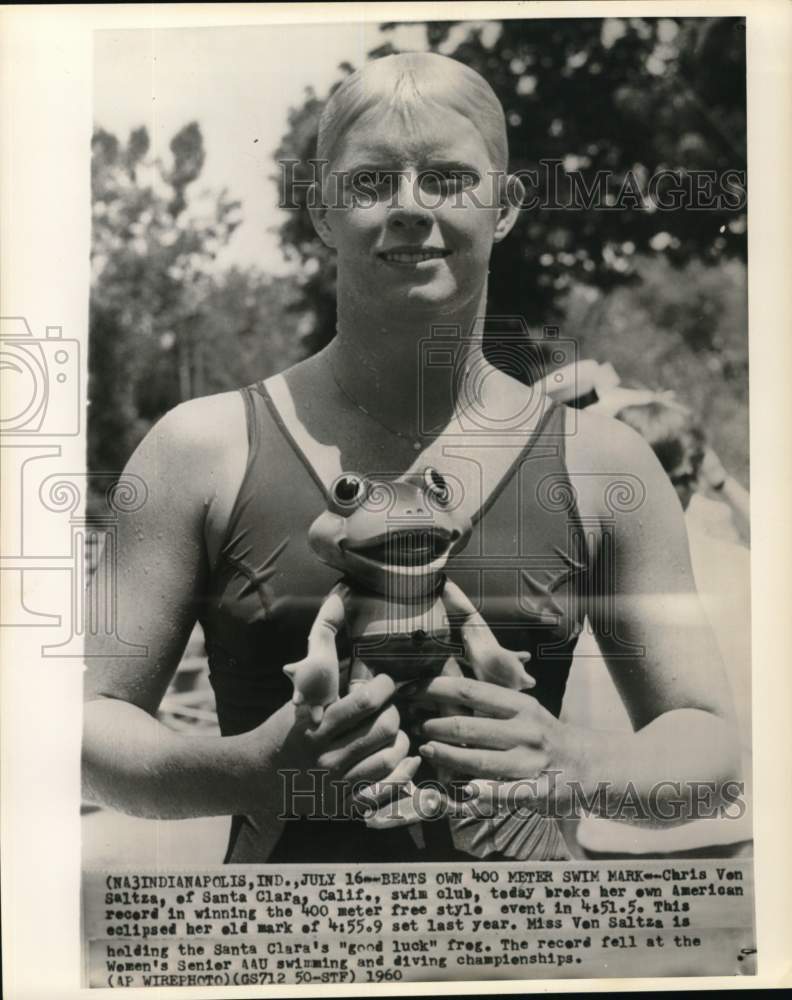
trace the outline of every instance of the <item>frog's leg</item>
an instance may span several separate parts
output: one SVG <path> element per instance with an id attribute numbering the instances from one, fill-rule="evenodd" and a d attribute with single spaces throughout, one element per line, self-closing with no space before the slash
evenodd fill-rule
<path id="1" fill-rule="evenodd" d="M 451 623 L 459 626 L 465 649 L 465 657 L 477 679 L 518 690 L 535 687 L 535 681 L 526 671 L 525 664 L 530 658 L 529 652 L 515 652 L 502 647 L 479 612 L 460 588 L 447 579 L 442 596 Z"/>
<path id="2" fill-rule="evenodd" d="M 532 688 L 535 682 L 526 672 L 524 665 L 530 654 L 510 651 L 501 646 L 478 611 L 461 589 L 447 580 L 442 596 L 450 621 L 460 628 L 465 650 L 465 657 L 478 679 L 514 689 Z M 454 832 L 455 843 L 458 837 L 475 837 L 477 844 L 490 841 L 496 827 L 500 829 L 501 821 L 481 820 L 459 815 L 454 787 L 465 784 L 449 772 L 439 769 L 436 773 L 437 779 L 446 789 L 446 795 L 429 786 L 416 788 L 410 797 L 399 801 L 396 808 L 376 812 L 369 825 L 378 828 L 409 826 L 441 816 L 446 816 Z M 459 676 L 462 672 L 457 662 L 451 657 L 442 668 L 443 676 Z M 448 714 L 457 714 L 459 709 L 448 709 Z"/>
<path id="3" fill-rule="evenodd" d="M 484 857 L 493 851 L 501 851 L 516 859 L 550 859 L 559 856 L 563 838 L 555 822 L 524 808 L 515 813 L 496 811 L 478 816 L 450 813 L 449 820 L 455 847 L 477 857 Z M 536 682 L 527 673 L 524 665 L 530 657 L 528 653 L 510 651 L 501 646 L 478 611 L 460 588 L 447 580 L 443 594 L 450 620 L 460 627 L 466 658 L 478 679 L 514 689 L 533 688 Z"/>
<path id="4" fill-rule="evenodd" d="M 349 681 L 350 688 L 356 684 L 362 683 L 376 676 L 366 665 L 363 660 L 358 657 L 354 657 L 350 666 Z"/>
<path id="5" fill-rule="evenodd" d="M 336 636 L 344 621 L 345 615 L 343 598 L 347 589 L 342 585 L 337 585 L 329 593 L 321 605 L 308 636 L 308 652 L 303 660 L 284 666 L 283 670 L 294 684 L 293 704 L 306 706 L 314 724 L 320 723 L 326 706 L 339 698 L 339 664 L 336 647 Z"/>

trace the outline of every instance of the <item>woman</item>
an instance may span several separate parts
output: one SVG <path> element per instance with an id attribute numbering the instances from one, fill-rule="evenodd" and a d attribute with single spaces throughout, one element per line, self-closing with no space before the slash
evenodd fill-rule
<path id="1" fill-rule="evenodd" d="M 347 861 L 448 859 L 455 856 L 563 858 L 564 846 L 554 821 L 518 818 L 497 836 L 478 820 L 461 820 L 450 842 L 447 823 L 425 823 L 425 843 L 404 829 L 373 830 L 356 821 L 283 820 L 284 773 L 289 775 L 287 810 L 332 816 L 334 796 L 293 796 L 294 787 L 311 792 L 315 767 L 344 783 L 406 776 L 415 768 L 390 678 L 380 674 L 332 704 L 313 733 L 296 719 L 282 665 L 302 659 L 311 623 L 337 576 L 312 556 L 305 536 L 340 476 L 351 471 L 384 476 L 435 467 L 455 487 L 475 529 L 465 549 L 451 558 L 447 573 L 505 647 L 532 652 L 533 696 L 510 692 L 468 678 L 438 677 L 423 694 L 447 714 L 425 724 L 424 758 L 467 777 L 518 779 L 558 770 L 586 786 L 605 777 L 619 786 L 636 779 L 644 795 L 656 780 L 709 776 L 718 783 L 732 776 L 733 756 L 727 701 L 714 647 L 696 606 L 678 504 L 652 454 L 633 432 L 558 407 L 486 362 L 481 346 L 490 254 L 515 223 L 522 191 L 518 179 L 508 176 L 504 111 L 483 78 L 458 62 L 431 54 L 407 54 L 380 59 L 349 77 L 330 99 L 320 122 L 317 158 L 328 166 L 311 214 L 318 234 L 338 255 L 338 333 L 327 349 L 263 384 L 183 404 L 164 417 L 138 449 L 128 468 L 149 484 L 149 503 L 119 524 L 119 631 L 149 649 L 145 659 L 103 660 L 97 639 L 89 659 L 84 754 L 88 794 L 119 808 L 149 816 L 235 815 L 227 861 Z M 614 743 L 601 734 L 569 732 L 558 721 L 566 674 L 586 614 L 593 622 L 637 731 Z M 197 615 L 205 628 L 222 738 L 172 734 L 152 718 Z M 686 627 L 672 627 L 657 596 L 682 598 Z M 626 473 L 642 506 L 637 511 L 611 502 Z M 457 714 L 460 704 L 484 717 Z"/>

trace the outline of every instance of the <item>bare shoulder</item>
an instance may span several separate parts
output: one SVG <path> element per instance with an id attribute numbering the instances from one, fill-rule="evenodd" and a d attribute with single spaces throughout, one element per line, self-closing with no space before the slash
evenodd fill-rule
<path id="1" fill-rule="evenodd" d="M 235 439 L 240 429 L 245 432 L 245 417 L 243 399 L 238 391 L 228 391 L 183 402 L 166 413 L 153 427 L 148 436 L 159 445 L 192 451 L 196 448 L 206 454 L 214 450 L 221 450 Z"/>
<path id="2" fill-rule="evenodd" d="M 238 441 L 241 432 L 242 444 L 246 440 L 245 411 L 241 395 L 237 392 L 221 392 L 211 396 L 203 396 L 180 403 L 161 417 L 151 429 L 141 445 L 142 449 L 162 451 L 170 457 L 176 458 L 180 455 L 194 459 L 197 453 L 205 460 L 215 453 L 219 454 Z"/>
<path id="3" fill-rule="evenodd" d="M 639 507 L 643 507 L 648 502 L 650 507 L 666 504 L 674 511 L 679 505 L 674 489 L 650 446 L 635 430 L 615 418 L 579 410 L 567 409 L 566 424 L 567 435 L 565 441 L 567 469 L 584 506 L 590 511 L 599 513 L 606 508 L 613 514 L 612 500 L 627 513 L 633 504 L 627 499 L 632 495 Z M 621 491 L 620 497 L 612 492 L 617 489 Z"/>
<path id="4" fill-rule="evenodd" d="M 151 493 L 161 501 L 171 503 L 183 510 L 198 503 L 205 508 L 214 503 L 230 489 L 235 490 L 241 480 L 247 458 L 247 437 L 244 405 L 240 392 L 230 391 L 186 401 L 171 409 L 153 426 L 139 446 L 129 463 L 128 470 L 144 478 Z"/>
<path id="5" fill-rule="evenodd" d="M 590 412 L 584 409 L 577 410 L 566 408 L 566 451 L 569 462 L 576 469 L 599 473 L 619 473 L 657 464 L 657 460 L 648 444 L 632 427 L 612 417 Z"/>

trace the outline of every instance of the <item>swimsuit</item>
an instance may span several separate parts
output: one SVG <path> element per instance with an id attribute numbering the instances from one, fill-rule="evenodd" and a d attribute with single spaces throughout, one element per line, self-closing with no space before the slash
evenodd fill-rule
<path id="1" fill-rule="evenodd" d="M 241 389 L 245 405 L 249 450 L 245 473 L 229 519 L 226 535 L 199 608 L 222 735 L 230 736 L 254 729 L 292 697 L 292 685 L 281 668 L 305 657 L 308 633 L 321 603 L 338 578 L 337 571 L 319 562 L 307 543 L 308 526 L 327 508 L 327 487 L 287 425 L 271 391 L 274 380 Z M 532 652 L 527 669 L 537 682 L 531 693 L 551 714 L 559 715 L 574 648 L 583 623 L 587 572 L 585 540 L 564 460 L 565 406 L 549 403 L 534 431 L 503 453 L 497 483 L 485 485 L 473 512 L 473 533 L 464 550 L 451 556 L 445 572 L 470 597 L 503 647 Z M 422 823 L 425 846 L 419 846 L 407 827 L 386 831 L 369 830 L 360 819 L 289 819 L 273 851 L 267 857 L 253 818 L 234 816 L 226 862 L 293 863 L 440 861 L 476 858 L 549 860 L 569 857 L 557 822 L 532 813 L 500 820 L 446 820 Z M 446 466 L 473 461 L 477 441 L 469 439 L 447 450 Z M 348 655 L 344 635 L 339 635 L 339 656 Z"/>

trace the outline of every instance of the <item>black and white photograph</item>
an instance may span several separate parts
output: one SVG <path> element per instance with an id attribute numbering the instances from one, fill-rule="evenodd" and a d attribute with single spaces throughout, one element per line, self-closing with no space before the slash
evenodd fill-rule
<path id="1" fill-rule="evenodd" d="M 4 463 L 19 475 L 18 545 L 4 553 L 4 632 L 16 630 L 81 677 L 78 881 L 80 989 L 188 987 L 196 997 L 285 986 L 427 984 L 607 980 L 610 985 L 660 977 L 757 977 L 754 847 L 764 837 L 754 810 L 755 677 L 751 615 L 762 598 L 751 540 L 766 527 L 752 512 L 755 326 L 749 326 L 749 190 L 748 17 L 734 5 L 591 5 L 487 6 L 459 3 L 372 13 L 341 3 L 325 21 L 292 4 L 268 24 L 218 14 L 207 23 L 104 26 L 90 32 L 89 220 L 84 330 L 34 323 L 19 302 L 2 307 Z M 65 614 L 43 604 L 35 581 L 46 572 L 59 579 Z M 61 530 L 71 539 L 61 556 L 45 561 L 45 541 Z M 56 434 L 82 450 L 84 467 L 57 464 L 66 453 Z"/>

